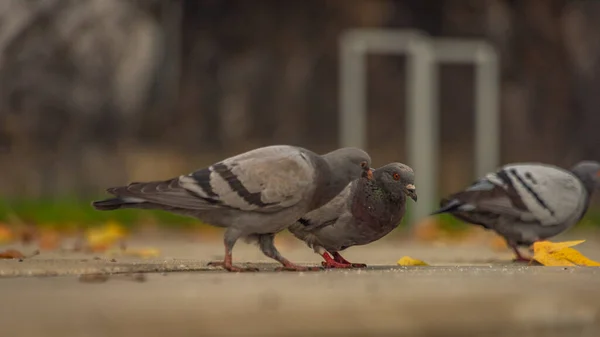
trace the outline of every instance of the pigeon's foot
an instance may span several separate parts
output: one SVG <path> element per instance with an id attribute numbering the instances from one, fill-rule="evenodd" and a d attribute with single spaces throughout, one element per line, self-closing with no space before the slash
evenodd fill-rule
<path id="1" fill-rule="evenodd" d="M 348 269 L 353 268 L 352 265 L 353 264 L 345 264 L 339 263 L 335 261 L 331 260 L 332 261 L 324 261 L 321 263 L 324 268 L 333 269 Z"/>
<path id="2" fill-rule="evenodd" d="M 342 263 L 337 261 L 333 258 L 332 258 L 330 254 L 326 252 L 325 251 L 322 255 L 322 256 L 325 261 L 322 262 L 322 266 L 326 268 L 343 268 L 345 269 L 352 268 L 352 264 L 350 263 Z"/>
<path id="3" fill-rule="evenodd" d="M 259 271 L 259 269 L 255 267 L 240 267 L 232 265 L 231 262 L 227 263 L 227 261 L 212 261 L 207 264 L 208 266 L 217 267 L 221 267 L 228 271 L 233 272 L 255 272 Z"/>
<path id="4" fill-rule="evenodd" d="M 332 253 L 332 254 L 334 261 L 335 261 L 342 264 L 347 264 L 351 265 L 352 268 L 366 268 L 367 266 L 366 264 L 360 263 L 352 263 L 348 261 L 344 258 L 337 252 Z"/>
<path id="5" fill-rule="evenodd" d="M 516 257 L 513 261 L 514 262 L 528 263 L 532 263 L 534 260 L 531 258 L 524 257 L 520 252 L 517 246 L 516 245 L 512 245 L 511 247 L 515 253 Z"/>

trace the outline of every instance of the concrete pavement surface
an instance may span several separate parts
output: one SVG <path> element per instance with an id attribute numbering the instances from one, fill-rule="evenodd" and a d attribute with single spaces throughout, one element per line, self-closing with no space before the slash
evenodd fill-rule
<path id="1" fill-rule="evenodd" d="M 130 248 L 153 247 L 160 249 L 162 257 L 149 259 L 68 252 L 45 252 L 26 260 L 0 260 L 0 336 L 265 336 L 389 336 L 600 336 L 600 270 L 593 267 L 544 267 L 510 263 L 511 252 L 498 253 L 482 245 L 445 246 L 386 241 L 369 246 L 351 248 L 344 257 L 354 262 L 365 262 L 372 266 L 364 270 L 331 270 L 316 272 L 272 272 L 277 265 L 262 256 L 256 247 L 240 243 L 234 251 L 234 261 L 251 261 L 264 271 L 256 273 L 229 273 L 205 266 L 207 261 L 222 257 L 222 246 L 217 242 L 200 243 L 177 239 L 145 239 L 129 241 Z M 303 246 L 281 242 L 281 251 L 288 259 L 306 264 L 317 264 L 320 258 Z M 428 267 L 400 267 L 394 263 L 405 254 L 432 264 Z M 577 249 L 593 258 L 600 259 L 600 246 L 590 240 Z M 26 253 L 33 248 L 10 246 Z"/>

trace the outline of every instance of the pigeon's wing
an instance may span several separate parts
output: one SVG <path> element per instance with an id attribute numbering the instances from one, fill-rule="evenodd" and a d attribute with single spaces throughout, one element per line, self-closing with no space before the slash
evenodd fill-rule
<path id="1" fill-rule="evenodd" d="M 306 214 L 299 219 L 295 225 L 297 227 L 302 226 L 303 230 L 307 232 L 315 231 L 328 226 L 335 224 L 342 215 L 349 210 L 349 199 L 351 198 L 354 182 L 351 182 L 335 197 L 325 205 Z"/>
<path id="2" fill-rule="evenodd" d="M 509 165 L 504 168 L 510 178 L 514 188 L 521 197 L 523 203 L 531 214 L 536 218 L 541 225 L 548 226 L 558 225 L 567 221 L 578 211 L 582 209 L 582 205 L 585 199 L 585 194 L 584 187 L 580 180 L 570 172 L 554 166 L 538 164 L 522 164 L 520 165 Z"/>
<path id="3" fill-rule="evenodd" d="M 203 210 L 217 207 L 260 212 L 275 212 L 294 205 L 301 201 L 311 189 L 315 188 L 315 173 L 311 155 L 302 149 L 289 146 L 271 146 L 250 151 L 227 159 L 200 170 L 165 182 L 135 183 L 116 189 L 108 189 L 111 193 L 124 197 L 131 201 L 144 201 L 181 208 Z"/>
<path id="4" fill-rule="evenodd" d="M 583 187 L 577 178 L 568 172 L 559 168 L 547 165 L 535 164 L 516 164 L 505 166 L 500 170 L 481 179 L 464 191 L 454 194 L 444 201 L 446 207 L 450 207 L 453 203 L 457 205 L 456 213 L 464 220 L 486 225 L 486 220 L 499 216 L 511 217 L 524 222 L 534 222 L 548 226 L 560 224 L 571 217 L 580 205 L 583 192 Z"/>

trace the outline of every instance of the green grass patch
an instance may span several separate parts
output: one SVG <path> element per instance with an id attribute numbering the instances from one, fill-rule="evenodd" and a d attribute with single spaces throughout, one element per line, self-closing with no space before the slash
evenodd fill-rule
<path id="1" fill-rule="evenodd" d="M 6 199 L 0 201 L 0 221 L 11 223 L 21 221 L 27 223 L 31 223 L 42 226 L 61 228 L 82 227 L 92 226 L 110 221 L 115 221 L 125 226 L 130 227 L 150 222 L 154 222 L 159 225 L 179 227 L 189 227 L 202 225 L 197 219 L 157 210 L 139 210 L 129 209 L 110 211 L 97 211 L 91 205 L 92 200 L 72 199 Z"/>
<path id="2" fill-rule="evenodd" d="M 181 216 L 164 211 L 152 210 L 136 210 L 132 209 L 109 211 L 97 211 L 91 205 L 91 201 L 96 199 L 63 198 L 59 199 L 0 199 L 0 221 L 11 224 L 21 222 L 30 223 L 45 227 L 51 227 L 59 229 L 72 229 L 93 226 L 111 221 L 115 221 L 127 227 L 133 227 L 150 223 L 154 223 L 161 227 L 186 228 L 206 226 L 198 220 L 191 217 Z M 436 216 L 443 229 L 451 232 L 465 230 L 469 225 L 448 214 L 442 214 Z M 600 228 L 600 208 L 591 208 L 576 228 Z M 410 207 L 400 227 L 405 228 L 410 226 L 406 219 L 410 217 Z M 411 221 L 418 222 L 418 218 Z"/>

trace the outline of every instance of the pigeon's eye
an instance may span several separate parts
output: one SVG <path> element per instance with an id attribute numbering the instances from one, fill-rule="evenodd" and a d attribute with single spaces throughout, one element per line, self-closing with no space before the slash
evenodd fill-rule
<path id="1" fill-rule="evenodd" d="M 397 181 L 400 179 L 400 175 L 398 173 L 394 173 L 393 175 L 393 179 Z"/>

